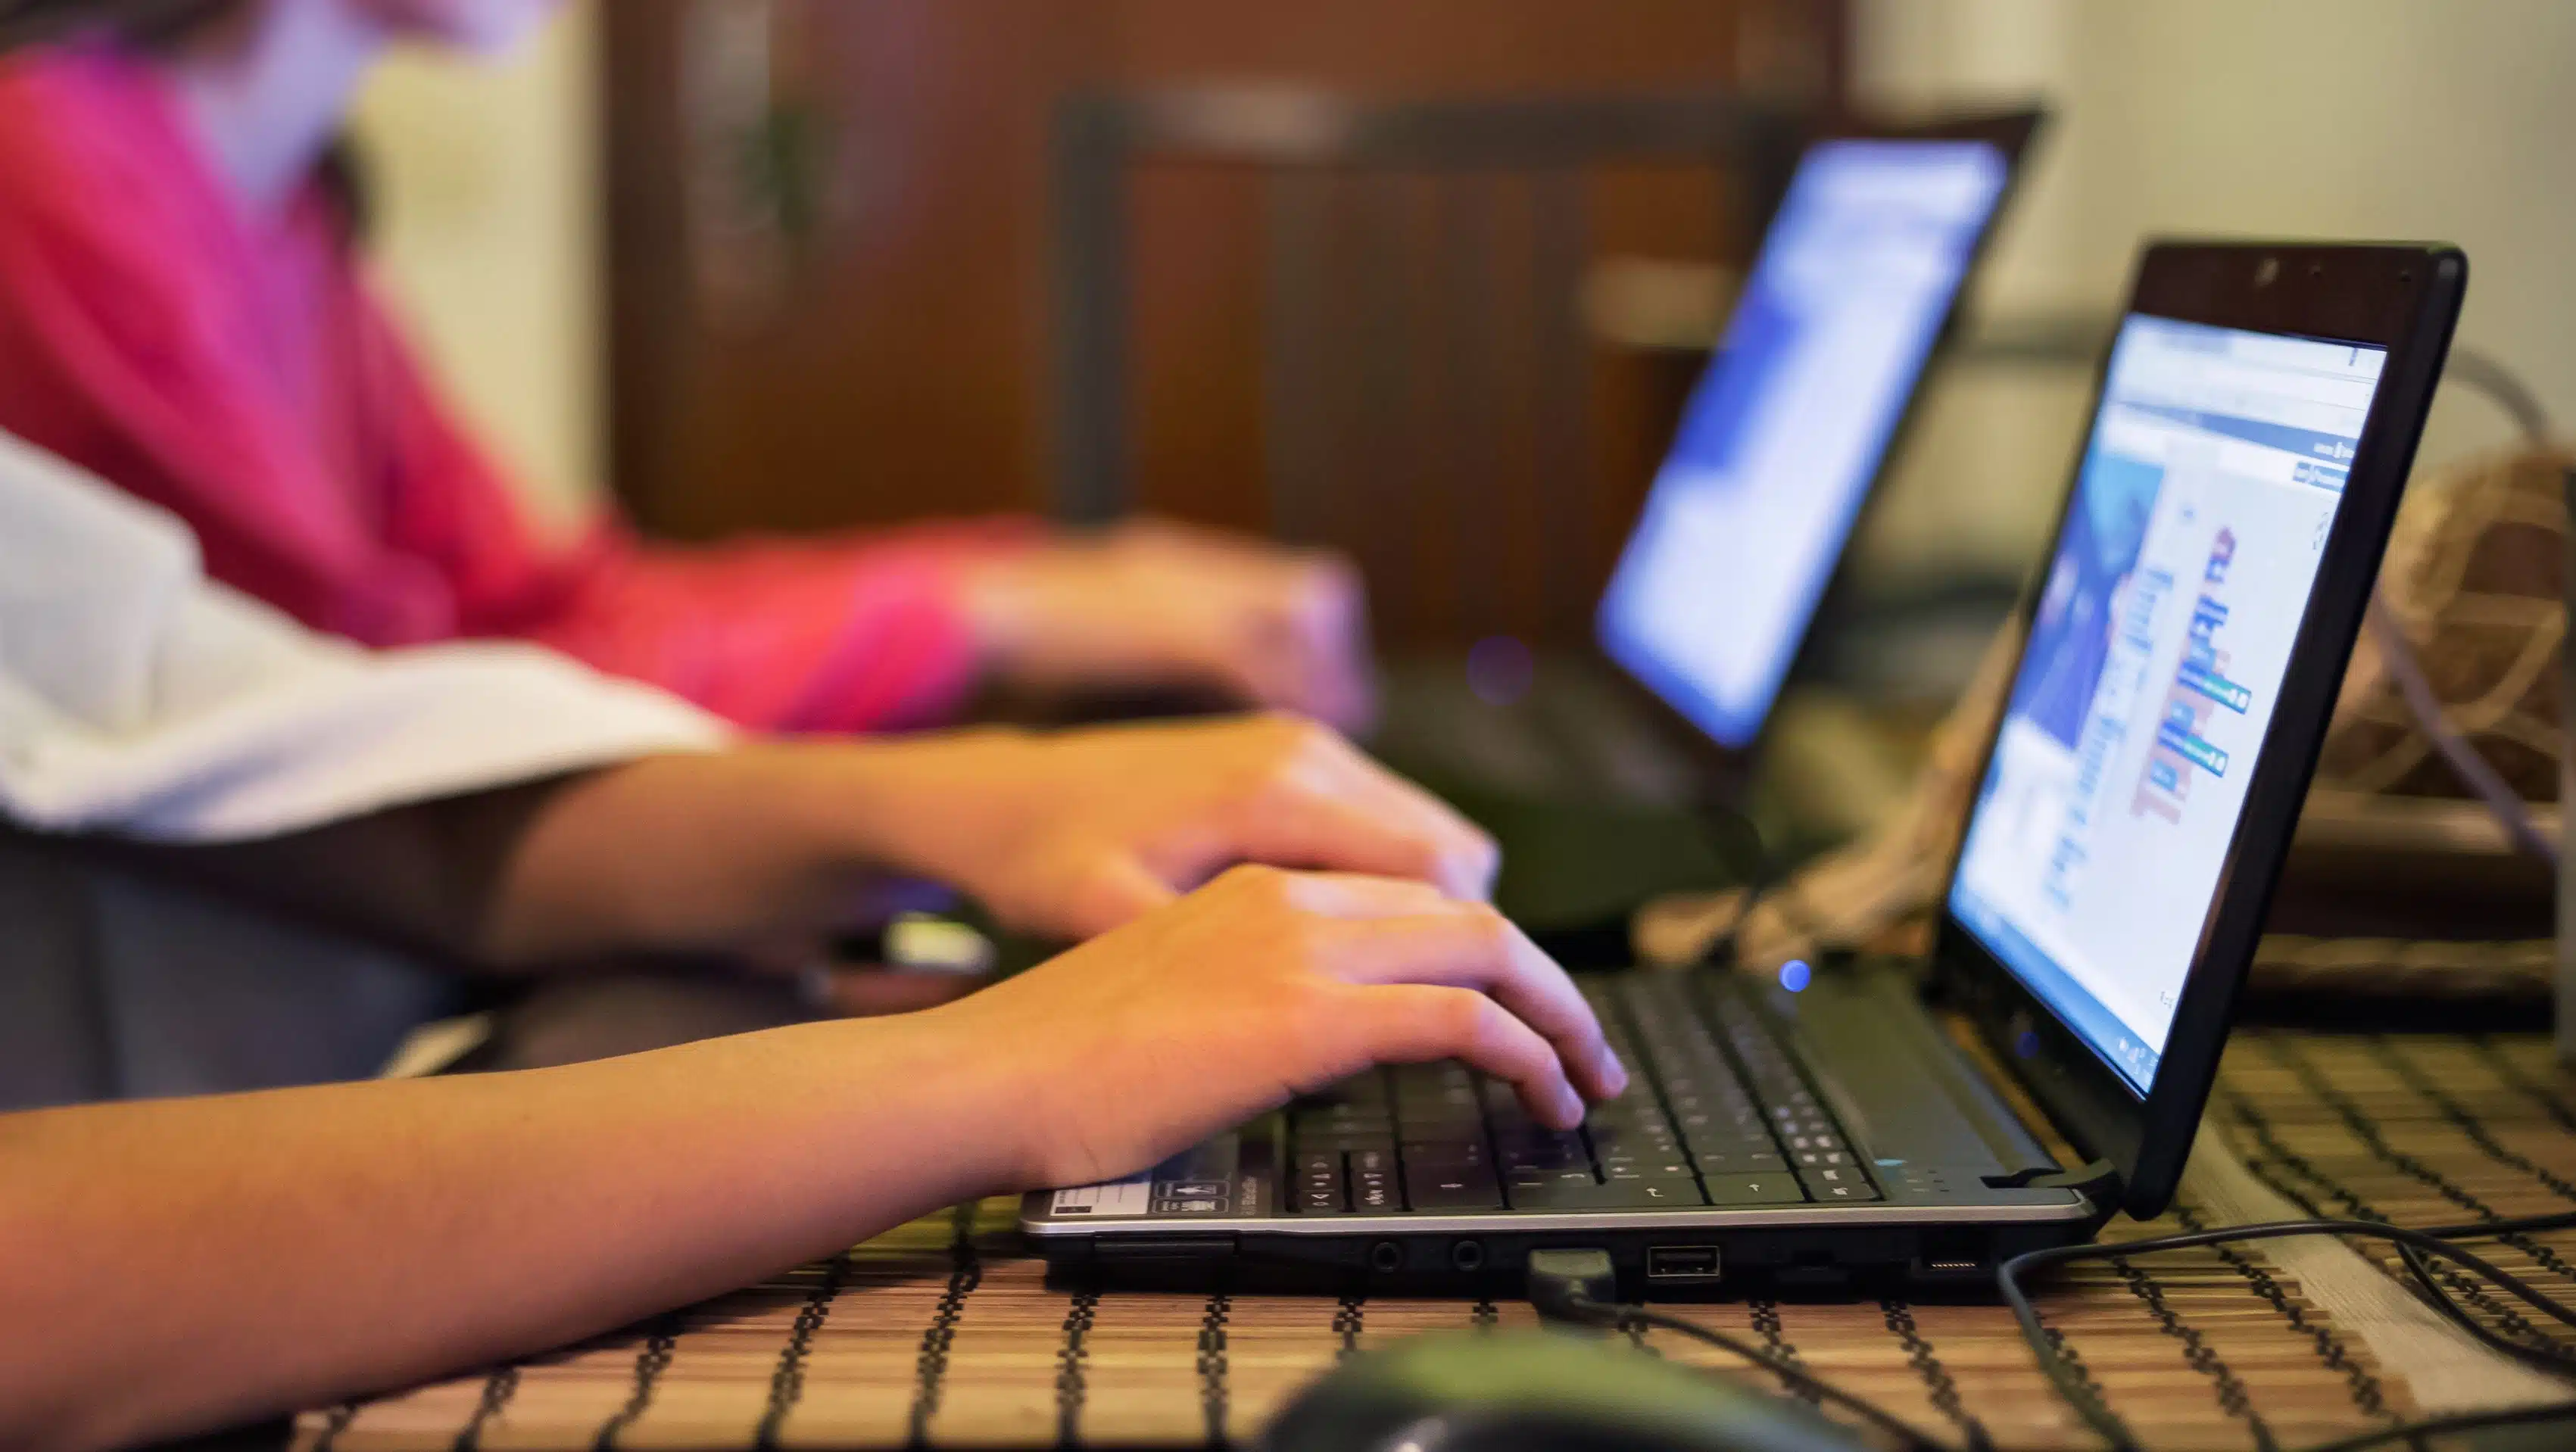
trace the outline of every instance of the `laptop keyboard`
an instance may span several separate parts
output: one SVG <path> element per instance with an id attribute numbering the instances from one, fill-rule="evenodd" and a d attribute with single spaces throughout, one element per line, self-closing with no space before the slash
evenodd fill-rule
<path id="1" fill-rule="evenodd" d="M 1869 1202 L 1881 1198 L 1843 1133 L 1759 1014 L 1744 1005 L 1716 1019 L 1693 992 L 1697 974 L 1631 972 L 1583 987 L 1633 1079 L 1621 1100 L 1594 1107 L 1580 1130 L 1554 1132 L 1526 1116 L 1512 1087 L 1454 1062 L 1373 1070 L 1290 1107 L 1287 1205 L 1308 1215 L 1632 1210 Z"/>
<path id="2" fill-rule="evenodd" d="M 1386 680 L 1385 723 L 1375 745 L 1385 754 L 1434 777 L 1459 778 L 1475 787 L 1544 799 L 1604 797 L 1626 805 L 1657 806 L 1686 798 L 1701 784 L 1701 772 L 1607 677 L 1607 670 L 1575 658 L 1549 656 L 1539 662 L 1539 684 L 1522 700 L 1501 704 L 1483 699 L 1455 666 L 1401 672 Z"/>

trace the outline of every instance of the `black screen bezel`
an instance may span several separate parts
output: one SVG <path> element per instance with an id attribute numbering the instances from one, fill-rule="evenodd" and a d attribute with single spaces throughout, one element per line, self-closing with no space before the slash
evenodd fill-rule
<path id="1" fill-rule="evenodd" d="M 2218 1066 L 2230 1017 L 2261 932 L 2442 369 L 2466 284 L 2466 257 L 2447 244 L 2344 245 L 2158 242 L 2143 252 L 2124 314 L 2383 347 L 2388 361 L 2362 431 L 2291 658 L 2156 1074 L 2143 1096 L 1950 913 L 1945 882 L 1936 961 L 1938 973 L 1993 1050 L 2061 1131 L 2086 1155 L 2108 1159 L 2122 1176 L 2122 1209 L 2139 1218 L 2162 1213 L 2177 1186 Z M 2048 539 L 2053 558 L 2096 433 L 2111 354 L 2107 347 L 2096 373 L 2095 408 Z M 1972 803 L 1982 798 L 2000 719 L 1975 772 Z M 2045 565 L 2026 591 L 2019 618 L 2029 620 Z"/>
<path id="2" fill-rule="evenodd" d="M 1995 147 L 2007 164 L 2004 187 L 1972 244 L 1960 280 L 1928 352 L 1901 407 L 1819 593 L 1809 611 L 1770 707 L 1742 747 L 1719 741 L 1689 713 L 1634 673 L 1602 643 L 1601 615 L 1608 602 L 1608 579 L 1593 610 L 1592 653 L 1608 665 L 1627 695 L 1667 728 L 1709 773 L 1720 799 L 1732 794 L 1763 749 L 1778 718 L 1779 699 L 1812 669 L 1818 653 L 1816 623 L 1840 607 L 1850 587 L 1848 572 L 1854 542 L 1865 532 L 1891 471 L 1899 461 L 1922 410 L 1929 380 L 1955 345 L 1966 304 L 2003 221 L 2021 188 L 2029 151 L 2048 120 L 2047 111 L 2036 106 L 1910 122 L 1852 118 L 1808 138 L 1798 151 L 1798 165 L 1815 145 L 1848 140 L 1979 141 Z M 1643 501 L 1620 552 L 1623 558 L 1643 520 Z M 1775 216 L 1765 222 L 1762 244 L 1767 245 Z M 1716 367 L 1721 350 L 1712 348 L 1706 367 Z M 1705 379 L 1705 369 L 1693 385 L 1693 397 Z"/>

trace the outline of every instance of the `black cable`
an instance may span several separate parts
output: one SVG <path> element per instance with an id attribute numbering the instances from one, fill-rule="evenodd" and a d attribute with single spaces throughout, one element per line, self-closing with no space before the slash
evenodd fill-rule
<path id="1" fill-rule="evenodd" d="M 1641 1306 L 1609 1306 L 1578 1296 L 1570 1304 L 1609 1313 L 1614 1326 L 1620 1319 L 1674 1332 L 1732 1352 L 1777 1375 L 1794 1388 L 1851 1411 L 1897 1438 L 1908 1448 L 1943 1449 L 1943 1444 L 1926 1436 L 1908 1423 L 1856 1395 L 1838 1389 L 1807 1370 L 1755 1344 L 1675 1316 L 1660 1313 Z"/>
<path id="2" fill-rule="evenodd" d="M 2432 1306 L 2468 1334 L 2496 1352 L 2540 1370 L 2558 1374 L 2576 1374 L 2576 1361 L 2554 1347 L 2544 1348 L 2519 1342 L 2494 1330 L 2469 1313 L 2453 1292 L 2439 1283 L 2430 1264 L 2413 1246 L 2398 1245 L 2399 1257 L 2421 1293 Z"/>
<path id="3" fill-rule="evenodd" d="M 1786 880 L 1788 874 L 1769 859 L 1765 859 L 1756 874 L 1748 878 L 1739 891 L 1739 900 L 1734 916 L 1725 929 L 1712 938 L 1700 957 L 1698 966 L 1730 968 L 1741 966 L 1741 940 L 1755 913 Z"/>
<path id="4" fill-rule="evenodd" d="M 1549 1248 L 1531 1252 L 1525 1271 L 1527 1297 L 1541 1315 L 1576 1321 L 1615 1331 L 1633 1323 L 1661 1327 L 1715 1345 L 1775 1373 L 1800 1391 L 1842 1407 L 1900 1438 L 1908 1448 L 1936 1449 L 1940 1447 L 1904 1421 L 1862 1398 L 1828 1384 L 1800 1365 L 1754 1344 L 1642 1307 L 1599 1298 L 1596 1288 L 1615 1296 L 1616 1273 L 1608 1252 L 1598 1249 Z"/>
<path id="5" fill-rule="evenodd" d="M 2492 1349 L 2551 1373 L 2576 1375 L 2576 1356 L 2553 1347 L 2539 1348 L 2505 1337 L 2471 1315 L 2453 1292 L 2437 1283 L 2428 1262 L 2410 1247 L 2401 1243 L 2397 1250 L 2419 1289 L 2439 1312 Z M 2576 1228 L 2576 1211 L 2549 1215 L 2464 1223 L 2432 1227 L 2420 1233 L 2442 1240 L 2494 1237 Z M 2572 1325 L 2576 1320 L 2553 1300 L 2541 1308 L 2555 1319 Z"/>
<path id="6" fill-rule="evenodd" d="M 2553 1403 L 2537 1406 L 2455 1414 L 2374 1430 L 2310 1448 L 2306 1452 L 2357 1452 L 2401 1441 L 2420 1444 L 2419 1439 L 2502 1426 L 2545 1424 L 2576 1419 L 2576 1403 Z"/>
<path id="7" fill-rule="evenodd" d="M 2576 1353 L 2509 1340 L 2475 1318 L 2432 1274 L 2432 1260 L 2448 1261 L 2563 1325 L 2576 1326 L 2576 1311 L 2540 1289 L 2452 1241 L 2576 1229 L 2576 1211 L 2411 1229 L 2372 1221 L 2305 1220 L 2256 1224 L 2112 1244 L 2092 1243 L 2027 1252 L 1997 1266 L 1997 1287 L 2054 1391 L 2116 1452 L 2141 1452 L 2141 1444 L 2123 1420 L 2093 1393 L 2051 1343 L 2021 1280 L 2029 1272 L 2081 1260 L 2108 1260 L 2224 1244 L 2323 1234 L 2382 1240 L 2393 1243 L 2424 1296 L 2447 1318 L 2493 1349 L 2549 1373 L 2576 1379 Z M 1604 1252 L 1546 1252 L 1556 1258 L 1581 1257 L 1589 1265 L 1576 1272 L 1533 1256 L 1528 1297 L 1541 1312 L 1612 1329 L 1635 1323 L 1664 1329 L 1721 1348 L 1782 1378 L 1792 1388 L 1851 1412 L 1913 1449 L 1941 1446 L 1897 1416 L 1758 1345 L 1646 1307 L 1601 1300 L 1591 1287 L 1615 1284 Z M 2307 1452 L 2359 1452 L 2383 1445 L 2494 1427 L 2576 1422 L 2576 1401 L 2452 1414 L 2374 1430 L 2313 1447 Z"/>
<path id="8" fill-rule="evenodd" d="M 1750 841 L 1750 865 L 1744 868 L 1739 904 L 1727 928 L 1714 936 L 1700 954 L 1696 967 L 1741 967 L 1740 941 L 1757 910 L 1767 905 L 1775 907 L 1795 931 L 1806 936 L 1817 954 L 1831 953 L 1843 945 L 1834 942 L 1796 896 L 1795 873 L 1798 865 L 1771 848 L 1759 825 L 1746 813 L 1723 804 L 1703 804 L 1695 814 L 1705 841 L 1721 862 L 1731 856 L 1725 839 L 1736 836 Z"/>
<path id="9" fill-rule="evenodd" d="M 2551 1318 L 2576 1327 L 2576 1312 L 2522 1279 L 2454 1244 L 2451 1240 L 2576 1228 L 2576 1212 L 2414 1229 L 2367 1221 L 2310 1220 L 2260 1224 L 2113 1244 L 2090 1244 L 2035 1251 L 2011 1258 L 1997 1268 L 1997 1285 L 2041 1368 L 2063 1400 L 2118 1452 L 2137 1452 L 2141 1445 L 2120 1417 L 2092 1393 L 2051 1344 L 2020 1279 L 2026 1272 L 2080 1260 L 2103 1260 L 2220 1244 L 2322 1234 L 2387 1240 L 2397 1245 L 2411 1273 L 2437 1309 L 2482 1342 L 2528 1365 L 2563 1376 L 2576 1376 L 2576 1355 L 2511 1342 L 2480 1323 L 2431 1277 L 2428 1256 L 2453 1262 Z M 2330 1444 L 2331 1449 L 2349 1449 L 2445 1431 L 2522 1422 L 2576 1420 L 2576 1401 L 2413 1423 Z"/>
<path id="10" fill-rule="evenodd" d="M 1705 797 L 1691 804 L 1690 816 L 1700 838 L 1715 859 L 1739 876 L 1739 901 L 1734 918 L 1702 950 L 1695 966 L 1734 967 L 1739 939 L 1755 908 L 1789 869 L 1772 850 L 1759 824 L 1745 811 L 1725 801 Z"/>

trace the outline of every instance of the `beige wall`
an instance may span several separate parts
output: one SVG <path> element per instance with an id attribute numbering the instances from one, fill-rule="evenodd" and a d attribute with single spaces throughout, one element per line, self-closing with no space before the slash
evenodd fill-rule
<path id="1" fill-rule="evenodd" d="M 432 56 L 402 56 L 387 67 L 362 100 L 358 125 L 382 208 L 376 248 L 383 276 L 460 408 L 526 485 L 533 503 L 550 518 L 566 520 L 597 496 L 602 470 L 604 414 L 597 162 L 593 0 L 581 0 L 528 49 L 495 67 Z"/>
<path id="2" fill-rule="evenodd" d="M 2472 256 L 2472 285 L 2458 340 L 2501 360 L 2525 377 L 2565 428 L 2576 423 L 2576 244 L 2576 2 L 2540 0 L 1858 0 L 1856 74 L 1863 91 L 1884 101 L 1937 102 L 2041 94 L 2061 113 L 1987 272 L 1986 295 L 1997 310 L 2115 307 L 2138 238 L 2158 231 L 2458 241 Z M 1907 470 L 1904 521 L 1966 550 L 2032 549 L 2063 476 L 2086 394 L 2081 382 L 1998 375 L 1950 384 L 1918 469 Z M 2498 414 L 2477 400 L 2447 397 L 2437 407 L 2423 456 L 2428 463 L 2509 436 Z"/>
<path id="3" fill-rule="evenodd" d="M 1866 89 L 1915 98 L 1970 90 L 2036 92 L 2056 98 L 2064 114 L 2046 146 L 2025 213 L 1997 259 L 2008 299 L 2103 305 L 2115 299 L 2136 237 L 2151 230 L 2445 239 L 2461 242 L 2472 254 L 2473 286 L 2460 337 L 2509 362 L 2568 413 L 2576 407 L 2576 124 L 2576 5 L 2560 0 L 2168 0 L 2139 4 L 2062 0 L 1862 0 L 1858 68 Z"/>

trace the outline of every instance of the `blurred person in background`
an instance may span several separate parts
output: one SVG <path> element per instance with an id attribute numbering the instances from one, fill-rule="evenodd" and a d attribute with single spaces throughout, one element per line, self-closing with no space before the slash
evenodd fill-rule
<path id="1" fill-rule="evenodd" d="M 182 517 L 199 535 L 211 573 L 314 627 L 377 648 L 461 638 L 520 638 L 551 646 L 605 671 L 658 685 L 745 726 L 799 732 L 884 730 L 951 720 L 982 682 L 1038 692 L 1180 687 L 1359 727 L 1371 711 L 1360 586 L 1345 562 L 1164 524 L 1137 524 L 1095 538 L 1052 535 L 1028 521 L 935 525 L 868 537 L 686 549 L 648 545 L 610 518 L 567 547 L 543 541 L 504 476 L 441 401 L 399 328 L 371 290 L 357 244 L 362 210 L 342 136 L 352 101 L 379 58 L 408 42 L 495 56 L 520 43 L 556 10 L 558 0 L 0 0 L 0 426 Z"/>

